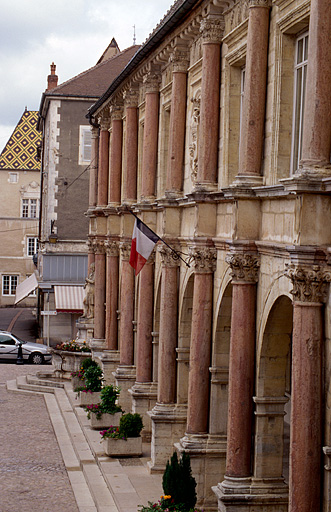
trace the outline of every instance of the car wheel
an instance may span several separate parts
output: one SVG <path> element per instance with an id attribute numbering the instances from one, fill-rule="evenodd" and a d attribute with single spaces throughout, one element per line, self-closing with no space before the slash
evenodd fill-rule
<path id="1" fill-rule="evenodd" d="M 44 358 L 42 354 L 37 352 L 36 353 L 32 353 L 29 358 L 29 360 L 32 364 L 36 364 L 38 365 L 43 364 L 44 360 Z"/>

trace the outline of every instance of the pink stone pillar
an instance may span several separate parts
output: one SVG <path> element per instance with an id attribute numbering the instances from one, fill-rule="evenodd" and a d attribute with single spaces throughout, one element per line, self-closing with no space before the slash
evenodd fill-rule
<path id="1" fill-rule="evenodd" d="M 242 117 L 241 120 L 241 133 L 239 155 L 239 171 L 238 176 L 260 176 L 263 144 L 263 138 L 265 118 L 265 108 L 267 80 L 267 65 L 268 49 L 269 27 L 269 10 L 270 4 L 269 0 L 250 0 L 249 18 L 248 27 L 246 60 L 245 85 Z"/>
<path id="2" fill-rule="evenodd" d="M 118 246 L 116 242 L 107 241 L 106 244 L 107 253 L 106 268 L 106 320 L 105 325 L 106 337 L 105 335 L 106 343 L 106 347 L 110 350 L 117 350 L 118 342 L 118 323 L 117 319 L 118 301 L 119 270 L 119 255 Z"/>
<path id="3" fill-rule="evenodd" d="M 254 376 L 255 346 L 256 288 L 257 270 L 258 266 L 256 258 L 245 254 L 230 255 L 227 261 L 231 265 L 233 279 L 232 290 L 232 304 L 230 350 L 229 377 L 227 442 L 226 476 L 243 478 L 251 476 L 251 443 L 253 404 Z"/>
<path id="4" fill-rule="evenodd" d="M 111 143 L 110 152 L 109 186 L 109 203 L 112 205 L 118 205 L 121 201 L 121 190 L 122 168 L 122 144 L 123 132 L 122 109 L 119 107 L 112 107 L 111 111 L 112 125 Z"/>
<path id="5" fill-rule="evenodd" d="M 106 289 L 105 285 L 106 271 L 106 265 L 105 250 L 103 242 L 101 240 L 96 243 L 95 264 L 95 295 L 94 302 L 95 300 L 94 311 L 94 339 L 105 339 L 105 300 L 106 298 L 105 293 Z"/>
<path id="6" fill-rule="evenodd" d="M 129 263 L 129 258 L 131 245 L 128 243 L 121 243 L 120 247 L 121 249 L 121 305 L 120 328 L 120 365 L 132 366 L 134 363 L 134 340 L 133 331 L 134 309 L 134 295 L 135 291 L 134 278 L 134 273 L 133 269 Z"/>
<path id="7" fill-rule="evenodd" d="M 109 117 L 102 117 L 100 123 L 99 155 L 98 168 L 98 193 L 97 202 L 98 206 L 106 206 L 108 201 L 108 183 L 109 161 Z"/>
<path id="8" fill-rule="evenodd" d="M 177 280 L 178 270 L 178 263 L 171 257 L 171 252 L 167 247 L 162 245 L 159 250 L 163 261 L 162 269 L 161 292 L 160 315 L 159 340 L 158 371 L 158 403 L 173 404 L 176 400 L 176 357 L 177 335 L 177 304 L 178 284 Z"/>
<path id="9" fill-rule="evenodd" d="M 90 168 L 89 185 L 89 206 L 92 207 L 96 206 L 97 202 L 97 191 L 98 169 L 98 162 L 99 140 L 99 133 L 98 128 L 92 127 L 92 135 L 91 158 Z"/>
<path id="10" fill-rule="evenodd" d="M 220 19 L 211 19 L 207 18 L 201 21 L 201 30 L 203 39 L 202 52 L 203 52 L 201 94 L 199 152 L 198 162 L 197 183 L 203 186 L 215 185 L 217 181 L 219 122 L 220 86 L 220 71 L 221 57 L 220 48 L 224 27 L 224 21 Z"/>
<path id="11" fill-rule="evenodd" d="M 126 105 L 126 126 L 125 149 L 124 176 L 123 185 L 122 202 L 127 202 L 131 203 L 136 201 L 137 197 L 137 171 L 138 149 L 138 110 L 137 106 L 138 102 L 138 95 L 137 91 L 129 91 L 126 95 L 125 99 Z"/>
<path id="12" fill-rule="evenodd" d="M 293 284 L 292 293 L 294 297 L 292 351 L 291 414 L 290 453 L 289 504 L 289 512 L 308 512 L 320 510 L 322 487 L 321 475 L 322 461 L 322 427 L 323 423 L 322 404 L 322 352 L 324 344 L 323 331 L 322 301 L 326 299 L 327 284 L 331 279 L 331 273 L 315 267 L 300 265 L 288 269 L 287 274 Z"/>
<path id="13" fill-rule="evenodd" d="M 140 273 L 138 309 L 137 328 L 137 351 L 136 374 L 136 383 L 147 383 L 152 381 L 152 341 L 153 319 L 153 289 L 154 267 L 154 263 L 146 263 Z"/>
<path id="14" fill-rule="evenodd" d="M 171 103 L 170 124 L 169 137 L 168 162 L 166 184 L 166 193 L 178 193 L 182 191 L 183 183 L 183 172 L 184 158 L 185 136 L 186 106 L 187 96 L 187 78 L 188 56 L 186 49 L 182 50 L 178 48 L 174 50 L 173 59 L 173 69 L 172 90 Z"/>
<path id="15" fill-rule="evenodd" d="M 307 72 L 302 149 L 302 159 L 301 164 L 304 166 L 324 166 L 330 163 L 331 141 L 331 50 L 330 39 L 331 27 L 330 4 L 329 0 L 311 0 L 309 31 L 308 62 Z"/>
<path id="16" fill-rule="evenodd" d="M 150 199 L 154 198 L 155 194 L 156 168 L 157 164 L 158 130 L 159 106 L 159 75 L 148 75 L 146 82 L 145 109 L 144 137 L 143 142 L 142 174 L 141 181 L 141 195 L 142 199 Z"/>
<path id="17" fill-rule="evenodd" d="M 213 272 L 215 268 L 216 255 L 216 251 L 212 249 L 195 249 L 192 251 L 195 266 L 193 299 L 190 353 L 190 364 L 188 393 L 187 434 L 202 434 L 208 432 L 209 403 L 210 375 L 209 369 L 211 361 L 212 316 L 213 306 L 212 302 L 213 296 Z"/>

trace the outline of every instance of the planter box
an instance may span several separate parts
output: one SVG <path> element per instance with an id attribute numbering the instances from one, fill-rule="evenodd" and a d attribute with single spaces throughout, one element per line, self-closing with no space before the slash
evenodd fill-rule
<path id="1" fill-rule="evenodd" d="M 142 456 L 142 436 L 135 438 L 127 438 L 127 440 L 111 438 L 107 438 L 102 440 L 103 447 L 106 455 L 113 457 L 122 456 L 128 457 L 133 456 Z"/>
<path id="2" fill-rule="evenodd" d="M 82 363 L 85 359 L 91 357 L 91 352 L 76 352 L 64 351 L 53 349 L 52 352 L 54 356 L 52 359 L 52 362 L 56 370 L 60 371 L 65 374 L 69 377 L 71 377 L 71 372 L 79 371 Z"/>
<path id="3" fill-rule="evenodd" d="M 72 377 L 71 380 L 72 385 L 72 389 L 74 390 L 78 387 L 84 386 L 85 384 L 85 379 L 81 379 L 78 377 Z"/>
<path id="4" fill-rule="evenodd" d="M 120 419 L 122 415 L 122 412 L 118 412 L 114 414 L 104 413 L 101 417 L 99 420 L 96 415 L 97 414 L 91 413 L 91 417 L 89 421 L 89 423 L 92 429 L 96 429 L 96 430 L 100 429 L 105 429 L 111 426 L 119 426 Z"/>
<path id="5" fill-rule="evenodd" d="M 88 405 L 97 404 L 101 402 L 101 397 L 100 392 L 85 392 L 79 391 L 81 392 L 77 393 L 76 400 L 77 401 L 76 405 L 80 406 L 84 406 Z"/>

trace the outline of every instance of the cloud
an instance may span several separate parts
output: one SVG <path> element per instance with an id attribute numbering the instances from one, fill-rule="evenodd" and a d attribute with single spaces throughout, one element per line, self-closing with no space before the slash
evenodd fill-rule
<path id="1" fill-rule="evenodd" d="M 44 0 L 15 0 L 15 2 L 6 2 L 1 7 L 0 58 L 0 69 L 5 79 L 0 80 L 0 152 L 4 146 L 16 125 L 26 106 L 31 110 L 38 110 L 42 93 L 45 90 L 51 62 L 56 63 L 60 84 L 96 64 L 97 61 L 114 36 L 121 50 L 133 44 L 134 24 L 136 29 L 137 44 L 143 43 L 173 2 L 169 0 L 127 0 L 119 2 L 115 0 L 58 0 L 50 4 Z"/>

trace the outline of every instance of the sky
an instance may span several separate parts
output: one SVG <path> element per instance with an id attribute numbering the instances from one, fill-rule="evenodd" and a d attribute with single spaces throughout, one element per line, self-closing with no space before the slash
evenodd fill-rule
<path id="1" fill-rule="evenodd" d="M 47 77 L 50 72 L 50 64 L 54 61 L 60 84 L 95 65 L 114 36 L 121 51 L 133 44 L 134 26 L 136 35 L 136 44 L 142 44 L 173 4 L 175 0 L 57 0 L 53 2 L 46 0 L 0 0 L 1 15 L 0 24 L 0 153 L 6 144 L 24 111 L 25 107 L 29 110 L 39 110 L 41 96 L 47 85 Z"/>

